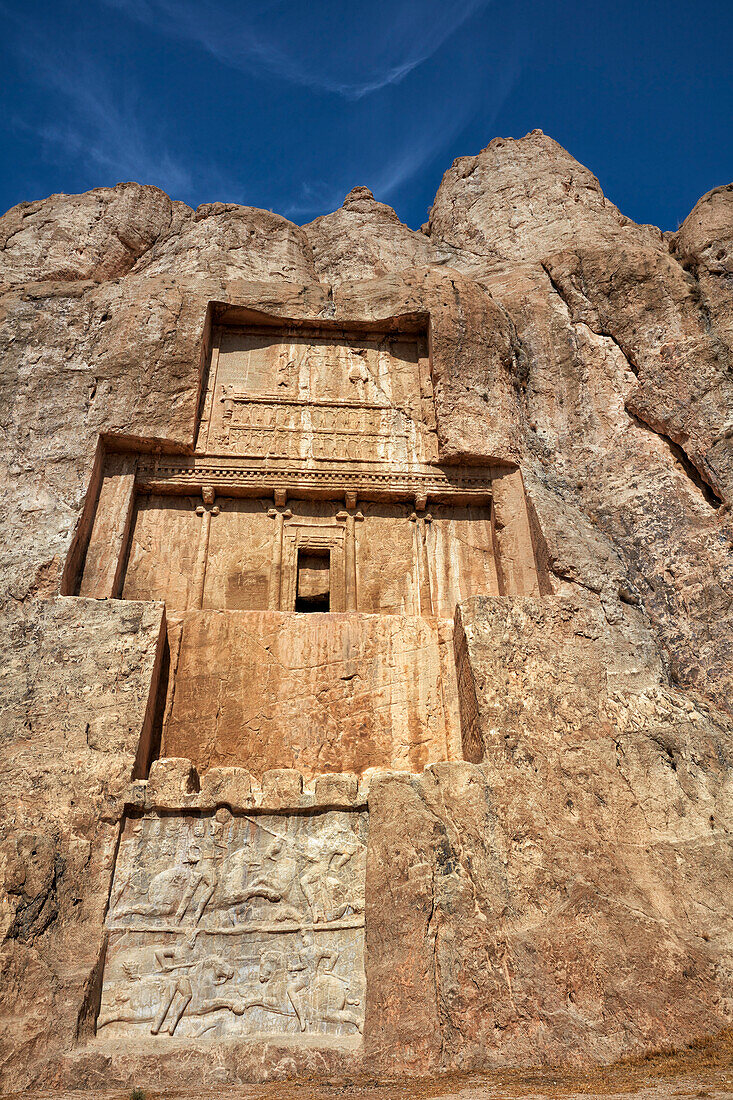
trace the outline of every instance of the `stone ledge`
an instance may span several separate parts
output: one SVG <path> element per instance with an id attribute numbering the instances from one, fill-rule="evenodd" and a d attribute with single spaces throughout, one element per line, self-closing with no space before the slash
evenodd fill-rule
<path id="1" fill-rule="evenodd" d="M 153 762 L 148 779 L 133 782 L 128 789 L 124 807 L 129 810 L 196 811 L 212 811 L 221 806 L 227 806 L 235 813 L 253 809 L 275 812 L 321 809 L 349 809 L 366 806 L 369 782 L 362 782 L 352 773 L 334 773 L 307 780 L 296 769 L 275 769 L 266 771 L 259 781 L 245 769 L 233 767 L 212 767 L 200 777 L 191 761 L 183 758 L 163 758 Z"/>
<path id="2" fill-rule="evenodd" d="M 374 784 L 393 779 L 408 781 L 430 777 L 434 783 L 447 771 L 481 771 L 477 766 L 464 761 L 452 761 L 427 765 L 422 774 L 379 768 L 368 768 L 361 776 L 351 773 L 328 773 L 307 780 L 297 769 L 275 769 L 265 772 L 259 781 L 244 768 L 215 766 L 200 776 L 190 760 L 183 758 L 163 758 L 153 762 L 148 780 L 134 781 L 127 790 L 123 807 L 128 811 L 213 811 L 225 805 L 235 814 L 254 809 L 270 812 L 288 812 L 310 810 L 366 808 Z"/>

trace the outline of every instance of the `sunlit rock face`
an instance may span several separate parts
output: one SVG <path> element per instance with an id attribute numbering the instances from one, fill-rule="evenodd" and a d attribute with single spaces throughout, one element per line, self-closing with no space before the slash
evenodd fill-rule
<path id="1" fill-rule="evenodd" d="M 170 1086 L 191 1074 L 208 1087 L 269 1078 L 409 1074 L 547 1062 L 602 1062 L 718 1032 L 731 1023 L 732 634 L 731 495 L 733 189 L 719 187 L 702 198 L 675 235 L 632 223 L 606 199 L 593 175 L 539 130 L 518 141 L 499 139 L 447 170 L 425 227 L 415 232 L 361 186 L 337 210 L 301 228 L 272 213 L 216 202 L 193 211 L 154 188 L 132 184 L 20 205 L 1 218 L 4 576 L 2 899 L 2 1064 L 5 1087 Z"/>

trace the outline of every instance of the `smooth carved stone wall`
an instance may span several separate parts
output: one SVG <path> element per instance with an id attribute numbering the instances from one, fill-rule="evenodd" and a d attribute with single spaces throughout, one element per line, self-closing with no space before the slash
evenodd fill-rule
<path id="1" fill-rule="evenodd" d="M 286 508 L 273 508 L 273 500 L 217 499 L 216 514 L 207 516 L 199 498 L 155 495 L 139 497 L 135 510 L 129 555 L 122 593 L 125 599 L 164 599 L 169 609 L 295 610 L 298 554 L 313 548 L 314 539 L 330 556 L 330 610 L 357 610 L 368 613 L 452 617 L 457 601 L 474 593 L 499 594 L 497 568 L 490 508 L 435 504 L 428 513 L 415 514 L 406 504 L 361 503 L 357 511 L 347 512 L 339 502 L 291 501 Z M 353 560 L 349 559 L 349 539 L 353 539 Z"/>
<path id="2" fill-rule="evenodd" d="M 109 935 L 97 1032 L 102 1039 L 136 1039 L 147 1034 L 176 1038 L 246 1036 L 274 1033 L 287 1036 L 359 1036 L 363 1028 L 365 996 L 364 933 L 367 813 L 332 811 L 309 814 L 235 815 L 223 808 L 212 814 L 149 815 L 126 820 L 117 860 L 106 923 Z"/>
<path id="3" fill-rule="evenodd" d="M 386 461 L 400 463 L 437 461 L 437 439 L 432 382 L 425 336 L 375 334 L 359 337 L 278 331 L 252 332 L 235 328 L 216 328 L 214 334 L 209 380 L 197 447 L 200 453 L 307 460 Z"/>
<path id="4" fill-rule="evenodd" d="M 186 608 L 193 605 L 195 570 L 202 520 L 195 511 L 200 501 L 192 497 L 151 496 L 138 498 L 135 509 L 129 553 L 122 591 L 123 599 L 164 599 L 168 608 Z M 85 581 L 89 571 L 85 566 Z"/>
<path id="5" fill-rule="evenodd" d="M 229 613 L 202 611 L 170 616 L 171 681 L 160 755 L 191 758 L 200 772 L 212 766 L 240 765 L 258 775 L 270 768 L 292 767 L 308 775 L 341 771 L 361 773 L 369 767 L 387 767 L 419 772 L 429 762 L 461 758 L 451 621 L 413 617 L 342 614 Z"/>

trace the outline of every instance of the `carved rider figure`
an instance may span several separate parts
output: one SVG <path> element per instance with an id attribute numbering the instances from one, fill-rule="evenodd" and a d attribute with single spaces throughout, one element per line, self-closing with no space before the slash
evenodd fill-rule
<path id="1" fill-rule="evenodd" d="M 151 1033 L 156 1035 L 163 1029 L 172 1035 L 194 996 L 197 995 L 196 1016 L 222 1008 L 226 1008 L 240 1015 L 245 1006 L 227 997 L 205 997 L 205 987 L 209 982 L 215 986 L 222 986 L 232 978 L 234 971 L 232 967 L 218 956 L 207 956 L 198 960 L 192 959 L 173 948 L 156 950 L 155 956 L 158 969 L 172 976 L 163 992 L 158 1012 L 151 1028 Z M 162 1027 L 167 1018 L 167 1028 Z"/>

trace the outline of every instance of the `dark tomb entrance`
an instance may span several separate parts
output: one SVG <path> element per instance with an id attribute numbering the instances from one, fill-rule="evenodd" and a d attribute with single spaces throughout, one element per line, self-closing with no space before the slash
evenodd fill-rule
<path id="1" fill-rule="evenodd" d="M 330 550 L 307 549 L 298 551 L 297 574 L 297 588 L 295 606 L 296 612 L 328 612 L 330 608 Z"/>

